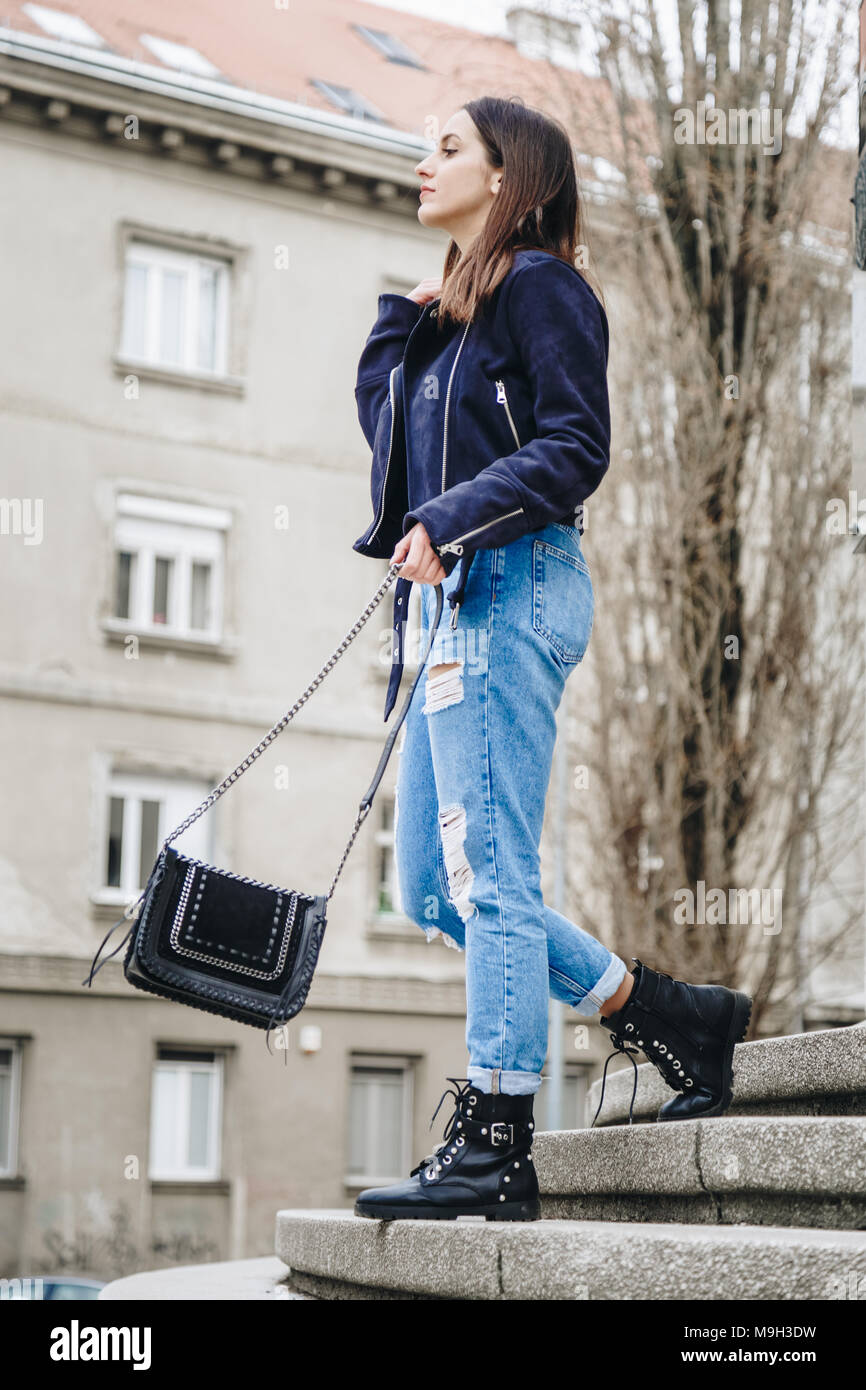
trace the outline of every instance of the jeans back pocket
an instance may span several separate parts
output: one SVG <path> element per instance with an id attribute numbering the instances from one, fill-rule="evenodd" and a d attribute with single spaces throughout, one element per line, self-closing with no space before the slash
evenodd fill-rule
<path id="1" fill-rule="evenodd" d="M 564 535 L 562 545 L 538 539 L 533 540 L 532 580 L 533 627 L 555 650 L 564 664 L 575 665 L 581 661 L 587 648 L 592 628 L 594 609 L 594 596 L 590 573 L 576 537 L 571 543 Z"/>

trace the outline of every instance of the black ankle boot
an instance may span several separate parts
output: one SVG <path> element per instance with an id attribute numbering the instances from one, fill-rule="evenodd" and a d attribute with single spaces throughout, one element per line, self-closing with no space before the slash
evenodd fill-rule
<path id="1" fill-rule="evenodd" d="M 455 1219 L 459 1216 L 481 1215 L 494 1220 L 535 1220 L 540 1218 L 539 1188 L 531 1152 L 534 1130 L 533 1095 L 486 1094 L 468 1081 L 456 1091 L 445 1090 L 433 1118 L 447 1095 L 455 1096 L 455 1109 L 445 1129 L 445 1142 L 413 1169 L 409 1179 L 389 1187 L 365 1189 L 358 1194 L 354 1208 L 355 1215 L 383 1219 Z M 446 1078 L 455 1082 L 464 1078 Z"/>
<path id="2" fill-rule="evenodd" d="M 617 1051 L 628 1055 L 635 1069 L 634 1084 L 628 1123 L 633 1123 L 632 1111 L 637 1085 L 637 1068 L 633 1053 L 639 1048 L 656 1067 L 668 1086 L 682 1094 L 663 1104 L 656 1119 L 662 1121 L 719 1116 L 725 1112 L 732 1101 L 732 1055 L 735 1044 L 745 1037 L 753 1002 L 747 994 L 718 985 L 692 985 L 651 969 L 635 958 L 635 984 L 623 1008 L 599 1022 L 612 1033 L 614 1050 L 605 1062 L 600 1103 L 591 1127 L 595 1125 L 603 1101 L 606 1066 Z"/>

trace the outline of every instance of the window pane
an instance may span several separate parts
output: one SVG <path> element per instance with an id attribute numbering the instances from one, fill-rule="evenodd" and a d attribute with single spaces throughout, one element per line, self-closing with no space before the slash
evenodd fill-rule
<path id="1" fill-rule="evenodd" d="M 211 591 L 211 565 L 203 562 L 193 562 L 191 578 L 190 617 L 190 628 L 200 630 L 208 630 L 211 625 L 210 595 Z"/>
<path id="2" fill-rule="evenodd" d="M 382 1078 L 377 1087 L 378 1109 L 378 1122 L 374 1132 L 377 1143 L 374 1160 L 375 1166 L 374 1171 L 386 1175 L 396 1175 L 400 1172 L 402 1152 L 402 1134 L 403 1082 L 401 1078 Z"/>
<path id="3" fill-rule="evenodd" d="M 164 269 L 162 273 L 160 329 L 160 360 L 165 363 L 183 365 L 183 328 L 184 320 L 186 277 L 182 272 Z"/>
<path id="4" fill-rule="evenodd" d="M 197 364 L 201 369 L 214 370 L 215 366 L 218 278 L 218 272 L 215 266 L 199 263 L 199 311 Z"/>
<path id="5" fill-rule="evenodd" d="M 11 1075 L 7 1073 L 0 1073 L 0 1168 L 7 1168 L 11 1158 L 9 1151 L 11 1124 Z"/>
<path id="6" fill-rule="evenodd" d="M 396 910 L 392 900 L 391 881 L 390 877 L 392 852 L 390 846 L 380 846 L 379 851 L 379 889 L 378 912 L 391 912 Z"/>
<path id="7" fill-rule="evenodd" d="M 154 1169 L 158 1171 L 173 1171 L 176 1166 L 175 1154 L 176 1144 L 175 1124 L 177 1089 L 180 1078 L 176 1071 L 157 1070 L 154 1074 L 153 1103 L 153 1129 L 152 1158 Z"/>
<path id="8" fill-rule="evenodd" d="M 126 269 L 124 315 L 124 352 L 132 356 L 143 358 L 146 352 L 146 321 L 147 267 L 130 263 Z"/>
<path id="9" fill-rule="evenodd" d="M 141 801 L 141 837 L 138 888 L 146 885 L 157 855 L 160 803 L 156 801 Z"/>
<path id="10" fill-rule="evenodd" d="M 208 1123 L 211 1085 L 213 1081 L 213 1074 L 195 1071 L 190 1074 L 190 1101 L 188 1162 L 191 1167 L 202 1168 L 207 1166 L 208 1156 Z"/>
<path id="11" fill-rule="evenodd" d="M 368 1069 L 352 1071 L 349 1107 L 349 1172 L 371 1176 L 398 1176 L 402 1165 L 403 1147 L 402 1143 L 405 1084 L 404 1072 L 398 1070 Z"/>
<path id="12" fill-rule="evenodd" d="M 367 1139 L 369 1130 L 368 1113 L 369 1090 L 367 1082 L 359 1076 L 353 1076 L 351 1085 L 349 1107 L 349 1172 L 363 1175 L 371 1172 L 366 1163 Z"/>
<path id="13" fill-rule="evenodd" d="M 120 877 L 124 804 L 122 798 L 112 796 L 110 800 L 107 872 L 106 882 L 108 886 L 120 886 Z"/>
<path id="14" fill-rule="evenodd" d="M 154 586 L 152 619 L 154 623 L 167 624 L 168 616 L 170 596 L 170 584 L 173 561 L 165 557 L 156 557 L 154 567 Z"/>
<path id="15" fill-rule="evenodd" d="M 132 553 L 125 551 L 119 551 L 116 555 L 116 581 L 115 616 L 122 618 L 130 618 L 130 597 L 133 578 L 135 557 Z"/>

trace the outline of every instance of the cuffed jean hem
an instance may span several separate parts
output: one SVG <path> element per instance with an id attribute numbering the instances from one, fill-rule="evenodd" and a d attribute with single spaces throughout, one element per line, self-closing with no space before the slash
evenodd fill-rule
<path id="1" fill-rule="evenodd" d="M 614 994 L 622 983 L 629 969 L 621 958 L 613 956 L 608 966 L 599 980 L 580 1002 L 571 1006 L 579 1015 L 591 1016 L 600 1011 L 601 1005 Z"/>
<path id="2" fill-rule="evenodd" d="M 496 1069 L 487 1069 L 470 1066 L 467 1071 L 467 1079 L 482 1092 L 489 1094 L 495 1092 L 503 1094 L 516 1095 L 536 1094 L 542 1083 L 542 1076 L 537 1073 Z"/>

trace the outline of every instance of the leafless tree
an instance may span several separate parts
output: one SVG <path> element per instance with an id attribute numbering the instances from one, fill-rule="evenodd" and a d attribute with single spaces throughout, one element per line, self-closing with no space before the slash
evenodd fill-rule
<path id="1" fill-rule="evenodd" d="M 863 930 L 860 888 L 844 892 L 805 960 L 802 927 L 815 889 L 832 882 L 860 834 L 863 648 L 854 535 L 831 526 L 831 499 L 847 500 L 851 477 L 849 335 L 850 198 L 857 153 L 826 143 L 851 73 L 842 5 L 810 10 L 792 0 L 744 0 L 736 30 L 727 4 L 679 2 L 671 36 L 659 28 L 667 7 L 645 0 L 626 7 L 602 2 L 579 10 L 584 34 L 590 16 L 602 77 L 584 79 L 546 64 L 544 106 L 567 120 L 579 151 L 603 154 L 620 172 L 598 274 L 611 293 L 612 468 L 584 517 L 597 604 L 593 638 L 572 720 L 571 763 L 589 767 L 586 788 L 572 792 L 579 843 L 593 846 L 589 860 L 576 852 L 571 893 L 581 921 L 627 959 L 633 954 L 681 978 L 747 986 L 755 999 L 750 1030 L 801 1027 L 805 973 Z M 677 906 L 701 881 L 710 890 L 782 889 L 783 928 L 767 931 L 766 920 L 684 922 Z"/>

